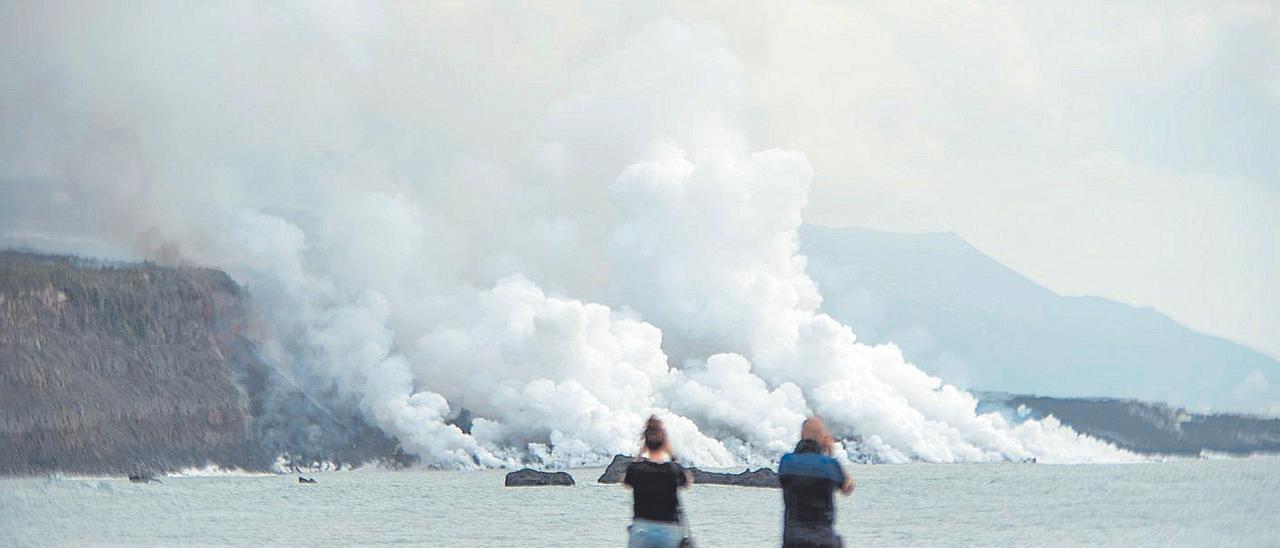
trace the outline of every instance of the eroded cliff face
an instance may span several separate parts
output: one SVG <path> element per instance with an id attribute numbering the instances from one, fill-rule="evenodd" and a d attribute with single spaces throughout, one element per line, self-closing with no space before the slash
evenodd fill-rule
<path id="1" fill-rule="evenodd" d="M 19 253 L 1 253 L 0 258 L 0 418 L 0 473 L 32 473 L 56 470 L 74 472 L 112 472 L 202 465 L 209 461 L 258 469 L 270 464 L 252 442 L 250 399 L 235 377 L 251 365 L 232 360 L 245 358 L 242 347 L 249 344 L 239 332 L 246 315 L 239 289 L 226 274 L 212 270 L 164 268 L 149 266 L 80 268 L 69 258 L 51 258 Z"/>
<path id="2" fill-rule="evenodd" d="M 251 318 L 244 292 L 224 273 L 215 270 L 144 265 L 92 265 L 69 258 L 0 251 L 0 474 L 31 474 L 52 472 L 124 474 L 140 470 L 163 471 L 210 464 L 254 470 L 268 470 L 282 452 L 305 464 L 317 460 L 358 463 L 395 454 L 396 443 L 361 422 L 318 408 L 259 359 L 247 334 Z"/>

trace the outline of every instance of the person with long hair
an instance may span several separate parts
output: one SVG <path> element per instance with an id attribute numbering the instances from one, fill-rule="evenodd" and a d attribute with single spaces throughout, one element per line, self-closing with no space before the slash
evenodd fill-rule
<path id="1" fill-rule="evenodd" d="M 642 435 L 642 444 L 635 460 L 628 465 L 622 483 L 633 491 L 633 523 L 628 527 L 629 535 L 628 548 L 679 548 L 686 537 L 676 489 L 686 488 L 693 483 L 692 475 L 676 461 L 662 421 L 655 416 L 650 416 L 646 422 Z"/>

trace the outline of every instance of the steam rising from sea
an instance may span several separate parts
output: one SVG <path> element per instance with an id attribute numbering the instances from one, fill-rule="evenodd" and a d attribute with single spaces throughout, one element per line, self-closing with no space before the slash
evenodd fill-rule
<path id="1" fill-rule="evenodd" d="M 682 458 L 701 466 L 771 461 L 794 444 L 802 417 L 818 412 L 857 453 L 879 461 L 1119 460 L 1129 455 L 1048 420 L 1011 424 L 997 414 L 977 414 L 975 398 L 905 362 L 897 347 L 861 345 L 852 329 L 826 315 L 796 243 L 813 169 L 800 151 L 760 150 L 748 138 L 752 116 L 741 67 L 718 29 L 656 16 L 638 32 L 611 34 L 635 13 L 599 13 L 594 23 L 547 18 L 534 7 L 499 13 L 460 7 L 421 11 L 304 4 L 286 9 L 267 6 L 207 7 L 188 14 L 163 5 L 141 10 L 88 6 L 90 13 L 72 18 L 59 7 L 6 7 L 22 56 L 6 45 L 5 69 L 18 77 L 5 96 L 4 178 L 29 185 L 3 191 L 20 214 L 0 230 L 4 241 L 51 250 L 201 264 L 225 269 L 252 292 L 265 319 L 261 343 L 270 360 L 327 404 L 354 409 L 428 464 L 449 467 L 588 464 L 636 448 L 638 427 L 651 412 L 664 416 Z M 475 417 L 469 434 L 447 422 L 464 407 Z M 609 44 L 600 50 L 576 47 L 583 42 Z"/>

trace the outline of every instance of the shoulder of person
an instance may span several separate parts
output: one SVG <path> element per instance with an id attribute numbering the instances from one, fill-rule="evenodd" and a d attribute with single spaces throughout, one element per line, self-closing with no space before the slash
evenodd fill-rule
<path id="1" fill-rule="evenodd" d="M 779 465 L 779 471 L 781 471 L 782 467 L 789 465 L 792 462 L 796 455 L 795 453 L 786 453 L 780 458 Z"/>

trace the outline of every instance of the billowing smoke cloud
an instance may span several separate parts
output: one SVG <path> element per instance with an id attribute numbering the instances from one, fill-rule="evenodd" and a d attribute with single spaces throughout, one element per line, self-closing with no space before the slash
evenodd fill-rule
<path id="1" fill-rule="evenodd" d="M 894 346 L 862 346 L 849 328 L 826 316 L 795 243 L 813 172 L 802 153 L 753 150 L 742 126 L 750 122 L 741 68 L 716 27 L 633 13 L 572 14 L 445 7 L 421 11 L 307 5 L 286 8 L 245 7 L 174 13 L 164 6 L 76 14 L 56 8 L 8 7 L 3 69 L 19 77 L 3 90 L 4 132 L 0 242 L 63 251 L 205 264 L 225 269 L 251 290 L 270 329 L 261 342 L 272 360 L 332 405 L 353 409 L 433 466 L 496 466 L 532 461 L 563 465 L 597 463 L 614 453 L 635 451 L 641 421 L 652 412 L 664 416 L 680 453 L 691 462 L 716 465 L 772 460 L 794 443 L 802 417 L 817 411 L 869 458 L 887 461 L 1085 460 L 1126 458 L 1123 453 L 1048 421 L 1011 425 L 997 415 L 977 415 L 975 398 L 907 364 Z M 468 433 L 448 423 L 464 407 L 475 417 Z M 638 15 L 653 20 L 635 33 L 612 33 Z"/>
<path id="2" fill-rule="evenodd" d="M 671 384 L 673 373 L 661 348 L 661 333 L 656 327 L 632 318 L 618 317 L 605 305 L 549 297 L 528 279 L 508 277 L 463 306 L 458 319 L 427 333 L 419 342 L 418 378 L 429 379 L 430 385 L 480 417 L 472 432 L 485 447 L 519 461 L 526 447 L 540 458 L 559 463 L 577 464 L 597 462 L 602 455 L 636 450 L 636 427 L 660 405 L 659 393 Z M 729 456 L 721 444 L 692 430 L 684 435 L 682 447 L 690 459 L 706 462 L 729 462 Z"/>
<path id="3" fill-rule="evenodd" d="M 804 259 L 797 254 L 797 234 L 812 172 L 801 154 L 773 151 L 748 154 L 732 149 L 703 149 L 691 155 L 665 146 L 654 152 L 653 159 L 629 166 L 614 185 L 623 220 L 613 239 L 619 285 L 639 311 L 678 338 L 693 341 L 689 348 L 712 348 L 744 354 L 763 381 L 783 389 L 801 388 L 813 410 L 828 418 L 842 433 L 860 435 L 884 460 L 975 461 L 1062 456 L 1058 445 L 1036 437 L 1018 435 L 997 415 L 976 415 L 976 399 L 907 363 L 895 346 L 871 347 L 857 343 L 851 329 L 818 312 L 820 297 L 804 269 Z M 733 368 L 722 363 L 739 361 L 738 372 L 745 375 L 743 355 L 716 356 L 712 373 L 729 377 Z M 1077 443 L 1076 459 L 1105 455 L 1110 451 L 1101 443 Z M 803 410 L 803 402 L 788 406 L 784 397 L 781 408 Z M 1076 437 L 1057 427 L 1062 437 Z M 750 425 L 735 432 L 753 432 Z"/>

